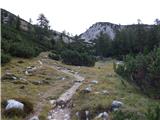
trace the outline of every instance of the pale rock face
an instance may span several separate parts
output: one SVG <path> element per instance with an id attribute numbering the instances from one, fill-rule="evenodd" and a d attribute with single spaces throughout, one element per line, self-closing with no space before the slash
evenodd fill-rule
<path id="1" fill-rule="evenodd" d="M 97 37 L 100 33 L 100 32 L 108 34 L 109 37 L 111 37 L 109 38 L 113 40 L 115 38 L 116 32 L 116 31 L 121 29 L 124 27 L 122 26 L 121 26 L 114 24 L 106 22 L 99 22 L 93 25 L 85 32 L 80 35 L 81 39 L 83 39 L 86 41 L 84 42 L 89 42 L 89 43 L 93 40 L 97 38 Z"/>

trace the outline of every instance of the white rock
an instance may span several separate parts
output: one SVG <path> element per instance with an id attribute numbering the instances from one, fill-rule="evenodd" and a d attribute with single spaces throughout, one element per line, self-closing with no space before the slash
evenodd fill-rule
<path id="1" fill-rule="evenodd" d="M 85 112 L 86 116 L 88 116 L 89 115 L 89 111 L 87 109 Z"/>
<path id="2" fill-rule="evenodd" d="M 18 78 L 14 76 L 12 77 L 14 81 L 15 80 Z"/>
<path id="3" fill-rule="evenodd" d="M 112 103 L 112 108 L 115 109 L 113 108 L 118 108 L 124 105 L 123 104 L 121 101 L 114 100 Z"/>
<path id="4" fill-rule="evenodd" d="M 104 113 L 101 113 L 96 117 L 97 119 L 102 118 L 104 120 L 109 120 L 109 116 L 107 112 L 102 112 Z"/>
<path id="5" fill-rule="evenodd" d="M 96 84 L 99 82 L 96 80 L 92 80 L 91 83 Z"/>
<path id="6" fill-rule="evenodd" d="M 108 120 L 109 118 L 109 116 L 107 112 L 103 112 L 103 117 L 102 115 L 103 120 Z"/>
<path id="7" fill-rule="evenodd" d="M 61 79 L 61 80 L 65 80 L 67 78 L 64 77 L 62 78 Z"/>
<path id="8" fill-rule="evenodd" d="M 28 120 L 39 120 L 38 116 L 33 116 L 33 117 Z"/>
<path id="9" fill-rule="evenodd" d="M 92 90 L 92 88 L 91 87 L 87 87 L 83 90 L 86 92 L 91 92 Z"/>
<path id="10" fill-rule="evenodd" d="M 40 61 L 38 61 L 40 65 L 44 64 L 39 60 Z"/>
<path id="11" fill-rule="evenodd" d="M 24 104 L 20 102 L 13 99 L 11 99 L 6 102 L 8 103 L 5 109 L 8 110 L 8 109 L 17 108 L 23 110 L 24 106 Z"/>
<path id="12" fill-rule="evenodd" d="M 64 117 L 66 118 L 69 118 L 69 115 L 67 114 L 66 113 Z"/>
<path id="13" fill-rule="evenodd" d="M 122 61 L 117 61 L 116 64 L 119 65 L 123 65 L 125 63 Z"/>
<path id="14" fill-rule="evenodd" d="M 95 118 L 101 118 L 103 115 L 103 113 L 101 113 Z"/>
<path id="15" fill-rule="evenodd" d="M 25 73 L 27 76 L 29 74 L 27 70 L 26 69 Z"/>
<path id="16" fill-rule="evenodd" d="M 50 120 L 52 119 L 52 116 L 48 116 L 47 119 Z"/>
<path id="17" fill-rule="evenodd" d="M 102 93 L 105 94 L 109 94 L 109 93 L 107 90 L 103 90 Z"/>
<path id="18" fill-rule="evenodd" d="M 56 100 L 50 100 L 50 102 L 52 105 L 56 103 Z"/>

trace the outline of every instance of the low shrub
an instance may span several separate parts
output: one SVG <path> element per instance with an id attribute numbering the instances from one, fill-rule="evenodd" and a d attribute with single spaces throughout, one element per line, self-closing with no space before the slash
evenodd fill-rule
<path id="1" fill-rule="evenodd" d="M 160 106 L 156 105 L 158 106 L 155 106 L 151 108 L 150 107 L 146 113 L 145 112 L 146 120 L 160 120 Z"/>
<path id="2" fill-rule="evenodd" d="M 136 56 L 127 55 L 125 59 L 124 60 L 124 65 L 119 65 L 117 66 L 115 71 L 124 78 L 130 82 L 131 82 L 137 85 L 140 89 L 142 91 L 148 95 L 152 97 L 160 98 L 160 73 L 160 48 L 157 48 L 153 50 L 153 51 L 146 55 L 142 54 L 139 54 Z M 115 69 L 115 66 L 114 67 Z"/>
<path id="3" fill-rule="evenodd" d="M 64 50 L 61 54 L 62 60 L 63 63 L 71 65 L 82 66 L 94 66 L 96 60 L 95 59 L 93 56 L 89 55 L 86 53 L 80 53 L 76 51 L 66 50 L 65 52 Z"/>
<path id="4" fill-rule="evenodd" d="M 118 111 L 113 112 L 113 120 L 141 120 L 142 119 L 141 116 L 140 117 L 137 113 L 133 112 L 123 111 L 120 110 Z"/>
<path id="5" fill-rule="evenodd" d="M 35 56 L 36 54 L 35 49 L 31 46 L 27 45 L 29 44 L 21 43 L 17 43 L 13 44 L 10 50 L 11 55 L 18 57 L 26 58 L 30 58 Z"/>
<path id="6" fill-rule="evenodd" d="M 1 55 L 1 64 L 3 64 L 7 63 L 11 60 L 11 56 L 8 54 L 6 54 L 2 52 Z"/>
<path id="7" fill-rule="evenodd" d="M 60 60 L 60 55 L 52 52 L 50 53 L 49 53 L 48 57 L 54 60 Z"/>

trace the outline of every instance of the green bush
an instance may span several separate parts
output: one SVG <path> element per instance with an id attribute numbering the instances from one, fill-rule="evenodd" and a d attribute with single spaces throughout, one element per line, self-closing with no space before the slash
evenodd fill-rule
<path id="1" fill-rule="evenodd" d="M 121 111 L 117 111 L 113 112 L 113 120 L 141 120 L 141 118 L 138 114 L 134 112 L 130 112 L 126 111 L 125 112 L 120 110 Z"/>
<path id="2" fill-rule="evenodd" d="M 116 69 L 116 72 L 123 77 L 137 85 L 141 90 L 149 95 L 153 95 L 157 98 L 159 98 L 160 92 L 160 87 L 159 89 L 160 83 L 160 48 L 157 48 L 155 49 L 147 55 L 139 54 L 136 56 L 127 55 L 124 61 L 125 64 L 123 66 L 119 65 Z"/>
<path id="3" fill-rule="evenodd" d="M 50 53 L 49 53 L 48 57 L 54 60 L 60 60 L 60 55 L 52 52 Z"/>
<path id="4" fill-rule="evenodd" d="M 10 50 L 11 55 L 18 57 L 26 58 L 30 58 L 35 56 L 36 54 L 35 49 L 31 46 L 27 44 L 23 43 L 16 43 L 14 44 L 13 44 Z"/>
<path id="5" fill-rule="evenodd" d="M 6 54 L 2 52 L 1 55 L 1 64 L 4 64 L 9 62 L 11 58 L 12 57 L 8 54 Z"/>
<path id="6" fill-rule="evenodd" d="M 80 53 L 76 51 L 66 50 L 61 53 L 62 61 L 66 64 L 80 66 L 94 66 L 95 62 L 95 58 L 94 57 L 89 55 L 86 53 Z"/>
<path id="7" fill-rule="evenodd" d="M 147 120 L 160 120 L 160 106 L 157 105 L 156 107 L 149 108 L 147 112 L 145 114 Z"/>

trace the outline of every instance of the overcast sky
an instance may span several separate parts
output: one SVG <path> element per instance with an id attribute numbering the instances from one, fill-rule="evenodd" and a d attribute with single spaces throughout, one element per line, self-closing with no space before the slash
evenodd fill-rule
<path id="1" fill-rule="evenodd" d="M 137 19 L 141 19 L 143 23 L 149 24 L 153 24 L 153 23 L 156 18 L 160 18 L 160 0 L 0 0 L 0 8 L 3 8 L 15 14 L 28 21 L 30 17 L 35 24 L 36 20 L 39 14 L 42 13 L 47 17 L 50 22 L 51 28 L 60 32 L 64 30 L 73 34 L 73 35 L 82 33 L 83 32 L 93 24 L 96 22 L 110 22 L 118 24 L 130 24 L 137 23 Z"/>

